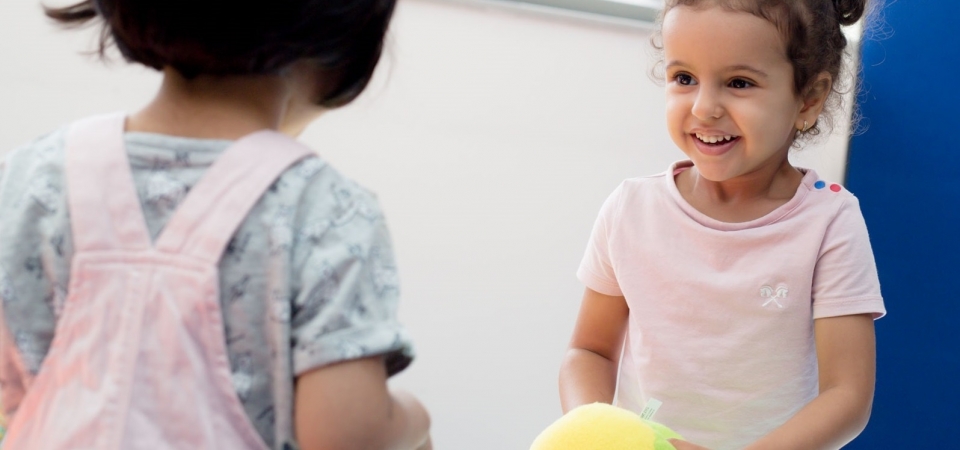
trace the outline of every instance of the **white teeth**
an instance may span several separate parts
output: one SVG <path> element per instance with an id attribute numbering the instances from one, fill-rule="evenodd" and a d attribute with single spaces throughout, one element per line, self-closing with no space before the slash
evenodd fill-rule
<path id="1" fill-rule="evenodd" d="M 727 135 L 721 136 L 707 136 L 697 133 L 696 132 L 696 137 L 700 140 L 704 142 L 713 144 L 715 143 L 733 140 L 736 136 Z"/>

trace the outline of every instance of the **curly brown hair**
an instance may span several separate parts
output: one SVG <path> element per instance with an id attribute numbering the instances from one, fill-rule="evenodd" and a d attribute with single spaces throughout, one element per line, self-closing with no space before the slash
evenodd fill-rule
<path id="1" fill-rule="evenodd" d="M 303 59 L 315 61 L 323 73 L 323 88 L 316 103 L 330 108 L 349 103 L 365 89 L 381 56 L 385 36 L 397 0 L 256 0 L 240 1 L 214 0 L 86 0 L 73 5 L 59 8 L 45 8 L 47 16 L 68 27 L 99 21 L 101 29 L 98 53 L 102 56 L 114 44 L 126 60 L 159 70 L 170 66 L 188 79 L 201 75 L 251 75 L 279 73 L 296 61 Z"/>

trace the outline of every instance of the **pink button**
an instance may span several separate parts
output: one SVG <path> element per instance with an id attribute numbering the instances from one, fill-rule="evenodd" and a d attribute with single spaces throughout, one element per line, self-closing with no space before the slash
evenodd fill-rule
<path id="1" fill-rule="evenodd" d="M 836 184 L 832 184 L 830 187 L 831 191 L 836 192 L 840 192 L 842 188 L 841 187 L 840 185 Z"/>

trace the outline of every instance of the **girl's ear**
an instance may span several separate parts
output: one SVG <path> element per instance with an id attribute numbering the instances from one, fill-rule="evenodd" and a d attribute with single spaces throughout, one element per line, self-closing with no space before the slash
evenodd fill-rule
<path id="1" fill-rule="evenodd" d="M 824 108 L 826 100 L 832 89 L 832 76 L 827 72 L 821 72 L 813 81 L 801 96 L 801 106 L 795 126 L 796 129 L 804 132 L 815 124 Z"/>
<path id="2" fill-rule="evenodd" d="M 831 75 L 827 72 L 820 72 L 802 96 L 802 106 L 800 112 L 801 115 L 813 123 L 823 110 L 827 98 L 831 92 L 833 80 Z"/>

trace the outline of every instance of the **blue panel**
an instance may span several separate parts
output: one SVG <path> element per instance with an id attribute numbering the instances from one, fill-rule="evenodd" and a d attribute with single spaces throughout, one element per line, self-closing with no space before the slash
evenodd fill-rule
<path id="1" fill-rule="evenodd" d="M 858 101 L 869 126 L 865 134 L 852 138 L 846 186 L 859 197 L 870 232 L 889 316 L 877 322 L 878 358 L 878 383 L 872 419 L 863 435 L 846 448 L 858 449 L 931 448 L 960 448 L 955 429 L 960 425 L 960 335 L 957 324 L 960 319 L 960 22 L 960 2 L 949 0 L 889 0 L 884 14 L 891 35 L 884 39 L 865 40 L 862 46 L 864 89 Z"/>

